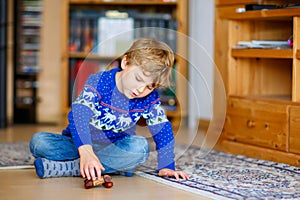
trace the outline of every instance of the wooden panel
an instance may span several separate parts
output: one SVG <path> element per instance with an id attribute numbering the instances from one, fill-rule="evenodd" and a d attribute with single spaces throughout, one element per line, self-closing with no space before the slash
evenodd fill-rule
<path id="1" fill-rule="evenodd" d="M 299 59 L 300 59 L 300 50 L 298 49 L 296 49 L 296 58 Z"/>
<path id="2" fill-rule="evenodd" d="M 225 126 L 225 131 L 226 137 L 230 140 L 245 143 L 252 144 L 258 146 L 287 151 L 288 120 L 288 106 L 279 104 L 272 103 L 268 101 L 255 100 L 240 98 L 234 98 L 230 97 L 228 101 L 228 111 Z"/>
<path id="3" fill-rule="evenodd" d="M 291 106 L 290 111 L 290 126 L 289 147 L 289 151 L 295 153 L 299 153 L 300 155 L 300 106 Z"/>
<path id="4" fill-rule="evenodd" d="M 61 0 L 43 0 L 43 26 L 41 35 L 42 39 L 41 43 L 42 51 L 40 56 L 42 69 L 38 76 L 38 80 L 40 84 L 37 93 L 40 100 L 37 106 L 37 123 L 61 123 L 65 117 L 61 115 L 61 111 L 60 106 L 61 102 L 60 95 L 61 95 L 60 90 L 62 86 L 60 74 L 61 70 L 61 61 L 60 57 L 61 53 L 61 23 L 61 16 L 53 11 L 60 7 L 62 2 Z"/>
<path id="5" fill-rule="evenodd" d="M 293 58 L 293 54 L 292 50 L 288 49 L 283 49 L 279 50 L 273 49 L 232 49 L 231 54 L 234 57 L 238 57 L 243 58 L 241 57 L 248 58 L 276 58 L 291 59 Z"/>
<path id="6" fill-rule="evenodd" d="M 68 0 L 63 0 L 61 3 L 61 52 L 62 56 L 61 57 L 61 102 L 61 110 L 62 116 L 66 116 L 68 111 L 69 111 L 68 98 L 68 86 L 69 88 L 68 81 L 69 75 L 68 70 L 69 60 L 68 55 L 69 55 L 68 51 L 69 49 L 67 43 L 68 45 L 69 28 L 68 30 L 69 24 L 69 5 Z"/>
<path id="7" fill-rule="evenodd" d="M 227 89 L 228 91 L 228 70 L 227 66 L 228 60 L 228 53 L 229 45 L 227 41 L 228 41 L 228 20 L 223 20 L 218 18 L 218 8 L 215 12 L 215 24 L 214 45 L 214 60 L 215 64 L 221 75 L 223 79 L 226 91 Z"/>
<path id="8" fill-rule="evenodd" d="M 272 40 L 287 41 L 288 39 L 291 35 L 293 31 L 293 22 L 292 20 L 286 21 L 247 21 L 234 20 L 230 21 L 231 28 L 230 26 L 231 35 L 232 39 L 236 41 L 236 42 L 231 45 L 237 45 L 237 42 L 241 41 L 262 40 Z"/>
<path id="9" fill-rule="evenodd" d="M 15 27 L 13 26 L 14 22 L 14 11 L 13 13 L 14 5 L 13 7 L 14 2 L 12 1 L 7 1 L 8 8 L 7 15 L 8 13 L 7 19 L 8 21 L 7 26 L 7 95 L 6 99 L 7 103 L 7 114 L 8 122 L 11 122 L 13 118 L 13 101 L 14 103 L 13 96 L 13 87 L 14 83 L 13 76 L 13 71 L 14 65 L 13 61 L 14 53 L 13 55 L 14 43 L 14 39 L 13 39 Z"/>
<path id="10" fill-rule="evenodd" d="M 240 20 L 255 20 L 265 18 L 263 19 L 274 20 L 279 20 L 277 19 L 284 20 L 291 20 L 293 16 L 299 16 L 300 14 L 300 9 L 298 8 L 280 9 L 260 10 L 254 11 L 240 12 L 236 12 L 236 10 L 237 6 L 233 6 L 228 8 L 223 8 L 220 10 L 219 17 L 227 19 Z M 244 7 L 238 6 L 242 9 Z"/>
<path id="11" fill-rule="evenodd" d="M 223 140 L 221 143 L 221 150 L 235 154 L 245 155 L 246 156 L 254 158 L 268 160 L 283 163 L 285 163 L 296 166 L 300 166 L 300 155 L 274 150 L 272 149 L 259 147 L 251 145 L 234 142 L 233 141 Z"/>
<path id="12" fill-rule="evenodd" d="M 298 3 L 298 0 L 263 0 L 265 1 L 257 0 L 215 0 L 215 4 L 218 6 L 222 6 L 238 4 L 270 4 L 277 4 L 281 5 L 291 3 Z"/>
<path id="13" fill-rule="evenodd" d="M 251 4 L 257 3 L 257 0 L 216 0 L 215 3 L 215 4 L 219 6 L 230 5 L 239 4 L 244 4 L 242 3 L 247 4 L 253 3 Z"/>
<path id="14" fill-rule="evenodd" d="M 178 27 L 177 31 L 183 34 L 177 34 L 177 46 L 180 48 L 177 48 L 176 56 L 177 62 L 177 66 L 176 82 L 177 80 L 176 89 L 176 96 L 180 105 L 178 108 L 177 115 L 179 117 L 186 117 L 188 108 L 187 107 L 187 81 L 186 81 L 188 77 L 187 61 L 188 55 L 187 56 L 188 48 L 187 43 L 188 45 L 188 43 L 186 35 L 188 34 L 188 20 L 186 16 L 188 16 L 188 4 L 184 1 L 186 0 L 178 0 L 177 3 L 177 7 L 176 11 L 178 23 Z M 174 119 L 174 123 L 179 120 Z"/>
<path id="15" fill-rule="evenodd" d="M 291 88 L 292 68 L 287 66 L 291 66 L 293 57 L 292 50 L 279 50 L 281 51 L 269 50 L 273 52 L 271 53 L 267 50 L 258 49 L 232 50 L 224 49 L 227 53 L 229 55 L 227 65 L 228 71 L 225 80 L 228 79 L 227 88 L 228 94 L 236 94 L 240 95 L 251 94 L 257 95 L 270 94 L 291 95 L 292 90 Z M 228 46 L 232 47 L 237 45 L 239 41 L 264 40 L 287 40 L 292 32 L 292 21 L 254 21 L 232 20 L 228 22 Z M 221 64 L 222 68 L 226 67 L 226 62 Z M 264 58 L 279 58 L 277 59 L 266 59 Z M 264 59 L 254 59 L 258 57 Z"/>
<path id="16" fill-rule="evenodd" d="M 291 95 L 292 89 L 292 68 L 291 66 L 292 60 L 288 59 L 246 59 L 231 59 L 232 61 L 228 67 L 230 73 L 228 73 L 229 80 L 228 91 L 227 91 L 229 95 Z"/>
<path id="17" fill-rule="evenodd" d="M 294 20 L 293 40 L 294 47 L 293 45 L 293 50 L 295 57 L 293 60 L 293 91 L 292 100 L 296 102 L 300 102 L 300 62 L 299 57 L 298 59 L 297 54 L 300 48 L 300 17 L 295 17 Z"/>
<path id="18" fill-rule="evenodd" d="M 293 29 L 293 20 L 289 20 L 283 21 L 285 20 L 269 21 L 270 20 L 263 21 L 257 20 L 259 21 L 251 21 L 253 25 L 252 26 L 252 31 L 254 31 L 250 34 L 252 35 L 252 39 L 257 40 L 278 40 L 287 41 L 290 36 L 292 35 Z"/>
<path id="19" fill-rule="evenodd" d="M 240 21 L 229 21 L 228 45 L 229 47 L 227 50 L 227 55 L 229 56 L 228 61 L 227 67 L 228 69 L 228 91 L 227 89 L 228 94 L 238 94 L 239 89 L 237 87 L 241 86 L 240 85 L 236 83 L 240 83 L 240 74 L 239 70 L 241 69 L 240 66 L 245 67 L 240 64 L 238 60 L 230 56 L 230 47 L 235 46 L 237 45 L 238 41 L 244 41 L 251 40 L 251 32 L 254 32 L 251 28 L 251 23 L 244 23 Z"/>

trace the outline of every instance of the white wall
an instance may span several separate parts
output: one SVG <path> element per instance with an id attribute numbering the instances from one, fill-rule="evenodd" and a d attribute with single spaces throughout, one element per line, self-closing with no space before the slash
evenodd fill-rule
<path id="1" fill-rule="evenodd" d="M 208 120 L 212 118 L 212 105 L 213 83 L 213 76 L 214 66 L 213 61 L 214 47 L 214 0 L 189 0 L 189 34 L 190 38 L 189 43 L 189 81 L 190 85 L 189 90 L 189 116 L 188 123 L 190 128 L 196 128 L 197 124 L 199 118 L 203 119 Z"/>

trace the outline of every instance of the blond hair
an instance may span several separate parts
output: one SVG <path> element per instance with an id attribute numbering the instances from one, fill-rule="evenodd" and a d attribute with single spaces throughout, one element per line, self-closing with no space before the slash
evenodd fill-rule
<path id="1" fill-rule="evenodd" d="M 154 83 L 154 87 L 166 87 L 170 86 L 171 82 L 171 77 L 172 69 L 174 62 L 174 54 L 171 48 L 165 43 L 152 38 L 140 38 L 134 42 L 127 52 L 122 55 L 127 57 L 127 64 L 131 65 L 135 65 L 141 67 L 143 71 L 144 75 L 152 77 Z"/>

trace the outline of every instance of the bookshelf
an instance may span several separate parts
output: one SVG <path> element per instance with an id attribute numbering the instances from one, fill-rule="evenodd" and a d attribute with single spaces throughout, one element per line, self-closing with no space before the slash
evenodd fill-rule
<path id="1" fill-rule="evenodd" d="M 300 113 L 300 95 L 299 91 L 300 83 L 300 75 L 299 71 L 300 63 L 299 57 L 300 19 L 300 8 L 281 8 L 266 10 L 256 10 L 241 12 L 237 12 L 240 8 L 244 8 L 246 4 L 258 4 L 262 2 L 254 0 L 239 0 L 235 1 L 223 0 L 216 1 L 215 54 L 215 62 L 219 69 L 224 80 L 227 96 L 227 112 L 225 125 L 221 136 L 220 143 L 221 148 L 225 151 L 238 154 L 242 154 L 247 156 L 291 164 L 296 166 L 300 166 L 300 138 L 299 134 L 300 128 L 298 124 Z M 288 48 L 275 47 L 273 48 L 240 48 L 236 45 L 241 41 L 251 41 L 255 40 L 266 41 L 286 41 L 293 36 L 293 44 Z M 264 4 L 270 4 L 285 5 L 291 1 L 263 1 Z"/>
<path id="2" fill-rule="evenodd" d="M 134 39 L 140 37 L 151 37 L 151 28 L 147 29 L 149 32 L 142 32 L 148 27 L 160 27 L 160 30 L 175 30 L 168 33 L 152 33 L 156 38 L 164 41 L 169 44 L 176 54 L 181 56 L 176 56 L 176 69 L 180 77 L 173 77 L 176 81 L 175 97 L 176 105 L 167 110 L 167 114 L 174 126 L 178 126 L 185 121 L 187 114 L 187 92 L 186 83 L 183 79 L 187 79 L 188 72 L 187 65 L 187 43 L 184 38 L 174 34 L 176 30 L 181 33 L 186 35 L 188 29 L 187 24 L 188 8 L 188 4 L 185 0 L 169 1 L 156 0 L 114 1 L 92 0 L 64 0 L 62 6 L 62 65 L 61 69 L 62 73 L 62 100 L 62 112 L 65 116 L 69 110 L 69 106 L 72 100 L 73 83 L 72 80 L 76 74 L 76 69 L 84 67 L 90 64 L 95 66 L 94 69 L 89 68 L 90 72 L 94 72 L 98 70 L 103 70 L 108 65 L 118 66 L 118 58 L 129 46 Z M 119 37 L 123 37 L 122 41 L 115 41 L 115 48 L 110 50 L 112 40 L 105 46 L 105 40 L 115 33 L 128 30 L 128 31 Z M 77 27 L 79 23 L 83 26 L 81 28 Z M 102 42 L 100 46 L 94 45 L 100 42 Z M 115 26 L 115 30 L 111 27 Z M 81 65 L 84 59 L 84 64 Z"/>
<path id="3" fill-rule="evenodd" d="M 36 123 L 36 114 L 38 98 L 37 93 L 38 87 L 39 85 L 38 76 L 41 69 L 40 63 L 41 45 L 41 38 L 42 18 L 43 4 L 42 0 L 14 0 L 15 25 L 16 29 L 14 39 L 15 43 L 14 54 L 15 55 L 14 62 L 14 84 L 13 123 Z"/>

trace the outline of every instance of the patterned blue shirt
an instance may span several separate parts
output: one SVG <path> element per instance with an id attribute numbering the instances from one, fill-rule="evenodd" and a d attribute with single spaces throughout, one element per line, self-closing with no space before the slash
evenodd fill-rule
<path id="1" fill-rule="evenodd" d="M 111 143 L 120 140 L 129 135 L 135 135 L 137 121 L 142 117 L 144 118 L 156 144 L 156 149 L 158 153 L 158 169 L 166 168 L 175 169 L 174 162 L 174 138 L 171 124 L 168 120 L 160 102 L 159 94 L 155 90 L 145 97 L 141 98 L 128 99 L 116 87 L 115 75 L 120 69 L 113 69 L 109 71 L 100 72 L 89 77 L 81 93 L 72 104 L 72 108 L 68 115 L 69 124 L 62 134 L 72 136 L 73 140 L 77 147 L 87 144 L 100 143 Z"/>

